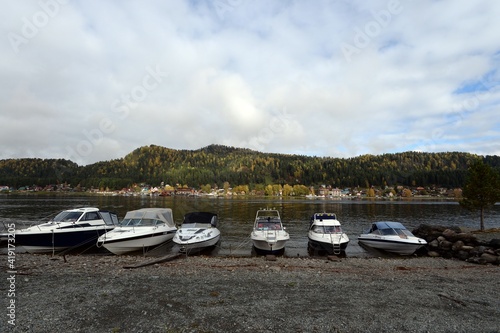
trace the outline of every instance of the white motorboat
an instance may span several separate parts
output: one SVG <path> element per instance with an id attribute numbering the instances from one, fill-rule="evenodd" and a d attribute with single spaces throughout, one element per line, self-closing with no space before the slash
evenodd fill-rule
<path id="1" fill-rule="evenodd" d="M 374 222 L 369 229 L 363 232 L 358 238 L 359 243 L 373 248 L 403 255 L 410 255 L 412 254 L 421 247 L 427 244 L 425 240 L 415 236 L 399 222 L 379 221 L 381 222 Z"/>
<path id="2" fill-rule="evenodd" d="M 172 210 L 168 208 L 144 208 L 127 212 L 124 218 L 119 225 L 113 230 L 101 236 L 97 241 L 97 247 L 102 246 L 111 252 L 118 255 L 131 252 L 140 251 L 147 251 L 172 239 L 177 231 L 173 218 Z"/>
<path id="3" fill-rule="evenodd" d="M 93 245 L 99 236 L 114 229 L 118 223 L 117 215 L 108 211 L 103 211 L 93 207 L 65 210 L 59 213 L 48 222 L 36 225 L 23 229 L 15 230 L 15 244 L 30 253 L 43 253 L 52 252 L 52 253 L 79 248 L 85 245 Z"/>
<path id="4" fill-rule="evenodd" d="M 257 211 L 251 236 L 253 246 L 257 252 L 266 253 L 278 253 L 284 251 L 286 243 L 290 238 L 288 233 L 283 226 L 282 223 L 279 212 L 274 209 L 261 209 Z"/>
<path id="5" fill-rule="evenodd" d="M 173 242 L 179 245 L 181 252 L 188 252 L 201 251 L 208 248 L 214 247 L 219 242 L 221 234 L 217 226 L 218 222 L 218 218 L 217 214 L 206 212 L 193 212 L 185 215 L 182 223 L 180 227 L 177 231 L 173 239 Z"/>
<path id="6" fill-rule="evenodd" d="M 310 250 L 317 251 L 324 251 L 330 254 L 341 254 L 346 248 L 349 242 L 349 238 L 342 230 L 341 224 L 337 219 L 336 214 L 332 213 L 316 213 L 311 216 L 309 231 L 308 232 L 308 245 Z"/>

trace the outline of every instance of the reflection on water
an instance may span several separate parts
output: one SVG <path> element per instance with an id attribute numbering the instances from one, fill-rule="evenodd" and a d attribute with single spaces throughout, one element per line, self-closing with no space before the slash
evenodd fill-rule
<path id="1" fill-rule="evenodd" d="M 209 211 L 219 214 L 219 226 L 222 236 L 220 247 L 216 252 L 220 255 L 251 256 L 250 236 L 256 211 L 261 208 L 274 208 L 280 211 L 283 223 L 290 235 L 290 240 L 286 245 L 285 256 L 307 256 L 307 230 L 310 216 L 316 212 L 334 212 L 351 240 L 346 251 L 347 256 L 366 256 L 366 251 L 357 244 L 357 236 L 374 221 L 383 220 L 399 221 L 411 230 L 423 224 L 466 227 L 472 229 L 479 229 L 479 216 L 463 209 L 456 202 L 444 201 L 435 202 L 427 201 L 374 201 L 352 200 L 328 200 L 245 198 L 226 199 L 222 198 L 162 197 L 87 196 L 83 197 L 65 196 L 14 196 L 0 195 L 0 222 L 15 222 L 18 228 L 45 221 L 61 210 L 79 207 L 90 206 L 113 211 L 122 219 L 127 211 L 148 207 L 165 207 L 172 208 L 175 222 L 179 225 L 185 213 L 196 211 Z M 500 205 L 496 205 L 485 215 L 485 228 L 500 227 Z"/>

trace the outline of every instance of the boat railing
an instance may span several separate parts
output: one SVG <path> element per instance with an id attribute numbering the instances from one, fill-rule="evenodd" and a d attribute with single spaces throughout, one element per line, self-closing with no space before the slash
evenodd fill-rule
<path id="1" fill-rule="evenodd" d="M 338 233 L 330 234 L 330 240 L 332 244 L 333 252 L 333 253 L 337 255 L 341 253 L 341 246 L 342 238 L 344 234 L 345 233 L 342 232 Z M 333 235 L 339 236 L 335 238 L 334 238 Z"/>

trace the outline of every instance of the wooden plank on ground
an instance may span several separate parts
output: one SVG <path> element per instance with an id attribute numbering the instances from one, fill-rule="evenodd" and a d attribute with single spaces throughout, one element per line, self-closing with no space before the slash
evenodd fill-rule
<path id="1" fill-rule="evenodd" d="M 123 266 L 123 268 L 130 269 L 138 268 L 155 264 L 159 263 L 166 262 L 173 260 L 181 256 L 183 254 L 179 253 L 175 253 L 177 254 L 171 254 L 155 259 L 143 262 L 133 265 L 129 265 Z"/>

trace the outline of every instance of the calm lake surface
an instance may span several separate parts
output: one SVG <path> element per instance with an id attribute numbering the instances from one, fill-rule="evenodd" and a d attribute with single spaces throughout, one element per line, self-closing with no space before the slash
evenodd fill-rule
<path id="1" fill-rule="evenodd" d="M 219 228 L 222 235 L 220 247 L 214 250 L 213 255 L 227 255 L 248 256 L 252 255 L 252 246 L 249 238 L 256 212 L 259 208 L 275 208 L 280 212 L 283 223 L 290 235 L 284 256 L 307 256 L 307 230 L 310 216 L 316 212 L 334 212 L 351 240 L 346 251 L 346 256 L 370 256 L 357 242 L 357 236 L 374 221 L 384 220 L 399 221 L 411 230 L 423 224 L 450 226 L 460 226 L 472 229 L 479 229 L 479 215 L 461 208 L 457 202 L 420 200 L 403 201 L 336 200 L 326 199 L 308 200 L 310 199 L 244 198 L 165 197 L 88 196 L 68 196 L 0 195 L 0 222 L 16 223 L 17 229 L 44 222 L 62 210 L 66 209 L 90 206 L 115 212 L 121 221 L 127 211 L 148 207 L 163 207 L 172 208 L 175 222 L 180 225 L 184 214 L 195 211 L 209 211 L 219 214 Z M 500 205 L 496 204 L 485 216 L 485 228 L 500 228 Z M 177 250 L 175 246 L 165 247 L 167 252 Z"/>

